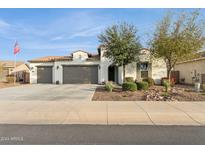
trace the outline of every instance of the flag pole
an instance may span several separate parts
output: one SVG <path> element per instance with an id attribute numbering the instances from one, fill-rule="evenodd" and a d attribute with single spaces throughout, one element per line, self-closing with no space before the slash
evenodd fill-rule
<path id="1" fill-rule="evenodd" d="M 14 71 L 16 67 L 16 54 L 14 50 Z M 14 72 L 14 86 L 16 84 L 16 73 Z M 16 44 L 17 40 L 15 40 L 15 44 Z M 15 48 L 15 47 L 14 47 Z M 14 49 L 15 50 L 15 49 Z"/>
<path id="2" fill-rule="evenodd" d="M 16 54 L 14 54 L 14 70 L 16 67 Z M 14 86 L 16 83 L 16 72 L 14 72 Z"/>
<path id="3" fill-rule="evenodd" d="M 20 50 L 20 48 L 17 41 L 16 40 L 14 47 L 14 68 L 16 68 L 16 55 Z M 16 82 L 16 75 L 17 75 L 15 71 L 14 72 L 14 85 Z"/>

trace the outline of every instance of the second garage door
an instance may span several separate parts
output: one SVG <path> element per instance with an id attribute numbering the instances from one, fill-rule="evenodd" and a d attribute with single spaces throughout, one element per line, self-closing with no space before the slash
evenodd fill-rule
<path id="1" fill-rule="evenodd" d="M 98 67 L 97 65 L 94 65 L 90 66 L 63 66 L 63 82 L 64 84 L 68 84 L 72 83 L 71 84 L 75 83 L 84 84 L 89 84 L 89 83 L 93 84 L 97 84 L 98 82 Z"/>

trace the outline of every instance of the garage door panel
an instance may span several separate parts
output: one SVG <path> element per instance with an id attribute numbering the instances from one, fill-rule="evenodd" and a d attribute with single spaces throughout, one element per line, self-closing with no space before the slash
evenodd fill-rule
<path id="1" fill-rule="evenodd" d="M 44 66 L 41 66 L 37 67 L 37 83 L 52 83 L 52 67 Z"/>
<path id="2" fill-rule="evenodd" d="M 96 66 L 95 69 L 91 69 L 91 75 L 92 73 L 91 77 L 91 81 L 95 82 L 93 83 L 98 83 L 98 66 Z"/>
<path id="3" fill-rule="evenodd" d="M 63 69 L 63 83 L 67 84 L 72 83 L 82 83 L 86 84 L 90 83 L 94 84 L 98 83 L 98 66 L 64 66 Z"/>

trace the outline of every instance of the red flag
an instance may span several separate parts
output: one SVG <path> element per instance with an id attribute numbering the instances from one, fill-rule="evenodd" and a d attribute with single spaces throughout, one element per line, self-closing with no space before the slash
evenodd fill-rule
<path id="1" fill-rule="evenodd" d="M 20 47 L 17 41 L 16 40 L 14 47 L 14 55 L 18 53 L 19 51 L 20 53 Z"/>

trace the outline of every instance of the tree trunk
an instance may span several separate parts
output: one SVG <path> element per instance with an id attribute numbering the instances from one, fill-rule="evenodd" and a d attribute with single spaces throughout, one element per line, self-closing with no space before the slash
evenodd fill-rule
<path id="1" fill-rule="evenodd" d="M 171 79 L 171 70 L 173 69 L 169 68 L 168 67 L 167 73 L 167 77 L 170 82 Z"/>
<path id="2" fill-rule="evenodd" d="M 123 84 L 125 81 L 125 65 L 123 65 Z"/>

